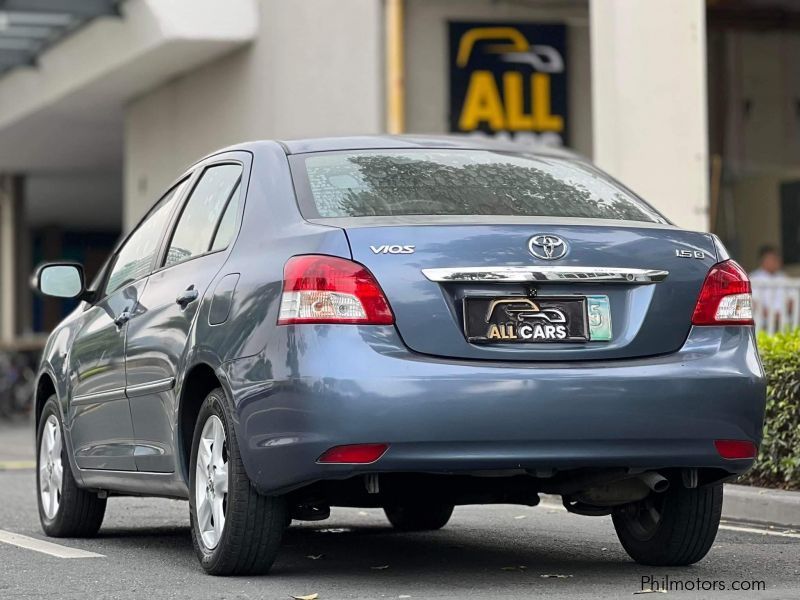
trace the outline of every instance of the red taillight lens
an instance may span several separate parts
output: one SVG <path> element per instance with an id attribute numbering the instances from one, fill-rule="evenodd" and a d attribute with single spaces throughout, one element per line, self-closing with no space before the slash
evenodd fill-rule
<path id="1" fill-rule="evenodd" d="M 341 258 L 323 255 L 303 255 L 290 258 L 285 265 L 283 289 L 278 321 L 279 325 L 299 323 L 394 324 L 394 317 L 384 293 L 369 270 L 361 264 Z"/>
<path id="2" fill-rule="evenodd" d="M 727 260 L 713 266 L 706 277 L 697 302 L 692 319 L 692 325 L 753 325 L 751 286 L 746 273 L 739 264 L 732 260 Z"/>
<path id="3" fill-rule="evenodd" d="M 729 459 L 748 459 L 755 458 L 757 451 L 755 444 L 749 441 L 737 440 L 716 440 L 714 443 L 718 453 L 722 458 Z"/>
<path id="4" fill-rule="evenodd" d="M 335 464 L 367 464 L 372 463 L 381 458 L 388 448 L 388 444 L 359 444 L 355 445 L 346 445 L 333 447 L 321 455 L 317 461 L 318 463 Z"/>

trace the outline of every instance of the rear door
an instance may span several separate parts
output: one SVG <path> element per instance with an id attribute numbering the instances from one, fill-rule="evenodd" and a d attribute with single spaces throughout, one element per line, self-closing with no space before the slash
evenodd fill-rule
<path id="1" fill-rule="evenodd" d="M 204 294 L 226 260 L 228 247 L 233 238 L 233 227 L 242 196 L 242 176 L 247 156 L 242 153 L 232 153 L 200 167 L 200 173 L 178 216 L 172 234 L 167 240 L 158 269 L 150 276 L 140 302 L 142 308 L 129 325 L 126 347 L 127 388 L 136 439 L 135 457 L 138 471 L 171 472 L 175 469 L 175 438 L 174 429 L 177 410 L 174 388 L 180 372 L 184 368 L 190 333 Z"/>
<path id="2" fill-rule="evenodd" d="M 75 338 L 68 355 L 72 393 L 68 413 L 68 420 L 77 465 L 84 469 L 136 470 L 133 456 L 134 438 L 125 385 L 124 352 L 127 327 L 124 320 L 135 310 L 144 281 L 140 280 L 124 286 L 103 298 L 82 315 L 82 325 Z"/>

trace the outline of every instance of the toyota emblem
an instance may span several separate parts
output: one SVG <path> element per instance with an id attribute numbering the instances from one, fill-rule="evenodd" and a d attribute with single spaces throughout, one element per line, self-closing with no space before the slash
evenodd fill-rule
<path id="1" fill-rule="evenodd" d="M 537 234 L 530 239 L 528 245 L 529 250 L 535 257 L 546 260 L 555 260 L 564 257 L 568 251 L 568 246 L 566 242 L 558 236 L 550 234 Z"/>

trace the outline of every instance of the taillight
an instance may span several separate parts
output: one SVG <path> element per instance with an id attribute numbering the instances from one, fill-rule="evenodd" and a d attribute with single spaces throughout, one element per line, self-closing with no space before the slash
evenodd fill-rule
<path id="1" fill-rule="evenodd" d="M 278 323 L 280 325 L 299 323 L 394 324 L 394 317 L 385 295 L 370 271 L 362 265 L 346 259 L 323 255 L 302 255 L 290 258 L 285 265 L 283 288 Z"/>
<path id="2" fill-rule="evenodd" d="M 727 260 L 713 266 L 706 277 L 699 295 L 692 319 L 692 325 L 753 325 L 751 286 L 747 274 L 739 264 L 732 260 Z"/>

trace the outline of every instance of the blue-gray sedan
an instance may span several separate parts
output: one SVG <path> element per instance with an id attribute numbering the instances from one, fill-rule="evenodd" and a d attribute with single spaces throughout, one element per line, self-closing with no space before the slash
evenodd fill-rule
<path id="1" fill-rule="evenodd" d="M 381 507 L 397 530 L 434 530 L 446 525 L 455 505 L 500 503 L 537 504 L 540 493 L 559 494 L 569 512 L 612 516 L 620 541 L 634 560 L 649 565 L 686 565 L 700 560 L 713 544 L 720 517 L 723 483 L 750 468 L 758 451 L 765 403 L 765 382 L 754 339 L 750 281 L 714 235 L 677 228 L 639 197 L 585 161 L 563 152 L 527 150 L 468 138 L 406 137 L 354 137 L 245 143 L 211 154 L 182 173 L 117 248 L 93 282 L 85 282 L 81 265 L 65 262 L 40 266 L 33 281 L 43 294 L 80 300 L 77 308 L 52 332 L 43 355 L 36 393 L 39 511 L 44 532 L 53 536 L 89 536 L 98 532 L 109 496 L 135 494 L 189 499 L 194 547 L 203 567 L 212 574 L 267 572 L 290 520 L 325 520 L 332 506 Z"/>

